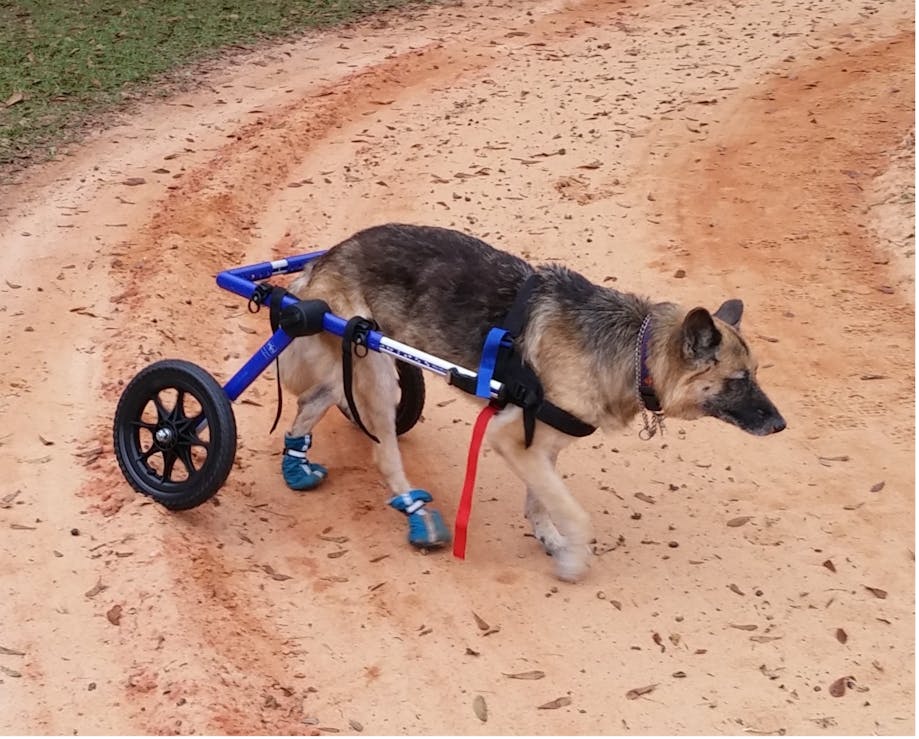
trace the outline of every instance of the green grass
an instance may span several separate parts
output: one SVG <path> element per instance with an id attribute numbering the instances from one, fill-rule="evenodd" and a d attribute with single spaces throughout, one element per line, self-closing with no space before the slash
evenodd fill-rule
<path id="1" fill-rule="evenodd" d="M 363 15 L 407 4 L 413 0 L 119 0 L 25 0 L 18 2 L 0 1 L 0 165 L 23 163 L 53 155 L 55 145 L 73 136 L 87 119 L 123 101 L 126 93 L 164 73 L 226 47 L 351 21 Z"/>

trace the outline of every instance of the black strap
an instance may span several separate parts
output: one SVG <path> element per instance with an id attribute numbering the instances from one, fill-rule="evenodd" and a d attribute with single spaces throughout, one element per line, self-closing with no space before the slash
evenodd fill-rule
<path id="1" fill-rule="evenodd" d="M 581 437 L 592 434 L 597 428 L 586 423 L 545 399 L 541 383 L 533 368 L 511 347 L 499 352 L 495 375 L 505 386 L 504 400 L 519 406 L 523 409 L 524 434 L 526 447 L 531 446 L 535 432 L 535 423 L 537 419 L 566 434 Z M 508 312 L 500 324 L 515 340 L 521 335 L 528 319 L 530 297 L 541 280 L 539 273 L 533 273 L 522 284 Z"/>
<path id="2" fill-rule="evenodd" d="M 269 320 L 273 332 L 278 330 L 280 324 L 281 308 L 284 296 L 289 292 L 282 287 L 272 286 L 267 296 L 267 300 L 269 307 Z M 277 409 L 275 418 L 269 433 L 273 433 L 279 422 L 282 412 L 283 396 L 280 379 L 279 360 L 277 356 L 275 362 L 277 397 Z"/>
<path id="3" fill-rule="evenodd" d="M 367 335 L 369 331 L 377 328 L 376 323 L 356 315 L 348 321 L 342 335 L 342 356 L 343 388 L 345 396 L 352 418 L 359 428 L 376 443 L 380 443 L 379 439 L 367 429 L 362 421 L 353 397 L 353 355 L 360 357 L 366 356 L 367 349 Z M 363 346 L 363 354 L 359 351 Z"/>

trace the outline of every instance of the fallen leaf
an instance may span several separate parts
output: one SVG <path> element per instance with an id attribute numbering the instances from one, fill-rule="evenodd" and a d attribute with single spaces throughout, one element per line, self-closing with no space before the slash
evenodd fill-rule
<path id="1" fill-rule="evenodd" d="M 54 445 L 54 442 L 50 440 L 45 438 L 41 435 L 37 435 L 41 443 L 45 446 L 49 446 Z"/>
<path id="2" fill-rule="evenodd" d="M 348 542 L 349 538 L 345 536 L 329 536 L 319 535 L 318 538 L 324 541 L 326 541 L 341 544 Z"/>
<path id="3" fill-rule="evenodd" d="M 487 706 L 485 700 L 481 695 L 477 695 L 473 701 L 473 709 L 475 714 L 483 723 L 487 722 L 488 714 Z"/>
<path id="4" fill-rule="evenodd" d="M 4 647 L 0 645 L 0 655 L 15 656 L 25 656 L 25 652 L 22 652 L 17 650 Z"/>
<path id="5" fill-rule="evenodd" d="M 552 710 L 564 707 L 570 705 L 573 700 L 567 696 L 562 696 L 552 701 L 538 706 L 537 708 L 543 710 Z"/>
<path id="6" fill-rule="evenodd" d="M 853 679 L 851 676 L 845 676 L 836 680 L 830 685 L 829 690 L 830 695 L 834 697 L 841 697 L 845 695 L 846 689 L 848 686 L 849 681 Z"/>
<path id="7" fill-rule="evenodd" d="M 288 580 L 293 578 L 286 574 L 277 573 L 270 565 L 266 564 L 265 565 L 261 565 L 261 569 L 273 579 L 277 581 L 283 581 Z"/>
<path id="8" fill-rule="evenodd" d="M 885 590 L 879 588 L 868 586 L 863 586 L 876 597 L 880 599 L 886 599 L 888 594 Z"/>
<path id="9" fill-rule="evenodd" d="M 727 523 L 727 527 L 739 527 L 744 525 L 752 519 L 752 516 L 741 516 L 729 520 Z"/>
<path id="10" fill-rule="evenodd" d="M 342 556 L 348 552 L 350 550 L 341 550 L 333 552 L 327 554 L 328 559 L 329 558 L 338 558 Z"/>
<path id="11" fill-rule="evenodd" d="M 24 94 L 18 91 L 11 94 L 4 102 L 4 107 L 8 108 L 18 103 L 23 101 L 25 98 Z"/>
<path id="12" fill-rule="evenodd" d="M 641 492 L 637 492 L 633 495 L 638 499 L 650 504 L 654 504 L 656 502 L 654 498 Z"/>
<path id="13" fill-rule="evenodd" d="M 142 177 L 129 177 L 121 183 L 128 186 L 136 186 L 141 185 L 146 183 L 146 180 Z"/>
<path id="14" fill-rule="evenodd" d="M 19 678 L 23 675 L 19 672 L 10 668 L 0 665 L 0 671 L 1 671 L 8 676 L 14 678 Z"/>
<path id="15" fill-rule="evenodd" d="M 750 639 L 751 641 L 759 643 L 767 643 L 773 641 L 779 640 L 783 637 L 776 636 L 772 636 L 758 635 L 756 636 L 751 636 Z"/>
<path id="16" fill-rule="evenodd" d="M 837 628 L 835 634 L 838 641 L 842 644 L 846 644 L 848 639 L 847 633 L 841 628 Z"/>
<path id="17" fill-rule="evenodd" d="M 602 166 L 602 162 L 599 160 L 595 160 L 587 164 L 582 165 L 578 165 L 578 169 L 592 170 L 597 169 Z"/>
<path id="18" fill-rule="evenodd" d="M 840 455 L 831 457 L 822 456 L 818 456 L 819 460 L 827 462 L 846 462 L 850 460 L 850 457 L 847 455 Z"/>
<path id="19" fill-rule="evenodd" d="M 354 719 L 349 720 L 349 725 L 351 729 L 359 733 L 363 731 L 363 725 L 359 722 Z"/>
<path id="20" fill-rule="evenodd" d="M 732 583 L 727 587 L 733 592 L 737 594 L 742 596 L 746 594 L 742 591 L 736 584 Z"/>
<path id="21" fill-rule="evenodd" d="M 119 603 L 110 608 L 105 615 L 110 623 L 117 626 L 120 625 L 120 622 L 122 614 L 122 607 Z"/>
<path id="22" fill-rule="evenodd" d="M 6 282 L 7 286 L 11 288 L 12 289 L 20 289 L 22 286 L 19 284 L 13 283 L 8 280 L 4 281 Z"/>
<path id="23" fill-rule="evenodd" d="M 660 647 L 662 653 L 666 651 L 663 641 L 659 633 L 655 632 L 652 635 L 653 642 Z"/>
<path id="24" fill-rule="evenodd" d="M 871 486 L 870 492 L 874 493 L 879 492 L 883 489 L 885 485 L 885 481 L 881 481 Z"/>
<path id="25" fill-rule="evenodd" d="M 837 571 L 835 566 L 833 562 L 832 561 L 828 559 L 822 563 L 824 567 L 834 573 Z"/>
<path id="26" fill-rule="evenodd" d="M 473 613 L 474 618 L 479 629 L 483 631 L 487 631 L 491 628 L 487 622 L 486 622 L 479 616 L 474 612 Z"/>
<path id="27" fill-rule="evenodd" d="M 480 656 L 481 653 L 466 646 L 465 650 L 465 654 L 469 656 Z"/>
<path id="28" fill-rule="evenodd" d="M 108 586 L 104 585 L 100 579 L 97 584 L 85 593 L 85 597 L 90 598 L 94 597 L 108 588 Z"/>
<path id="29" fill-rule="evenodd" d="M 14 530 L 36 530 L 36 527 L 15 523 L 10 524 L 10 528 Z"/>
<path id="30" fill-rule="evenodd" d="M 758 626 L 754 624 L 729 624 L 731 628 L 748 631 L 752 631 L 757 630 Z"/>
<path id="31" fill-rule="evenodd" d="M 685 678 L 687 674 L 683 671 L 678 671 L 673 673 L 672 672 L 672 677 L 677 678 Z"/>
<path id="32" fill-rule="evenodd" d="M 655 690 L 658 684 L 649 685 L 629 690 L 626 694 L 626 698 L 630 700 L 634 700 Z"/>
<path id="33" fill-rule="evenodd" d="M 533 670 L 525 672 L 509 674 L 510 673 L 501 673 L 506 677 L 513 679 L 526 680 L 537 680 L 545 677 L 545 672 L 538 670 Z"/>

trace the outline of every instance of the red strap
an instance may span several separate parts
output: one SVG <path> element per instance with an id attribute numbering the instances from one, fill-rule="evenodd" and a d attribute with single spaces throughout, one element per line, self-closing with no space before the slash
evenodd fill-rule
<path id="1" fill-rule="evenodd" d="M 488 422 L 500 408 L 490 404 L 483 408 L 478 416 L 474 426 L 468 454 L 466 473 L 459 506 L 456 515 L 453 552 L 457 558 L 465 559 L 465 553 L 467 534 L 467 528 L 472 506 L 472 496 L 475 485 L 478 459 L 481 445 Z"/>

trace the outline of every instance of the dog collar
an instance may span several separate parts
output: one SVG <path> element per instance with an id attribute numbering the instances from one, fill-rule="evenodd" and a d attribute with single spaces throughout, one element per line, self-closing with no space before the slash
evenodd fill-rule
<path id="1" fill-rule="evenodd" d="M 653 379 L 647 364 L 648 353 L 651 334 L 651 313 L 645 317 L 640 330 L 639 343 L 639 369 L 638 388 L 639 396 L 645 409 L 653 413 L 660 413 L 662 409 L 659 399 L 654 389 Z"/>

